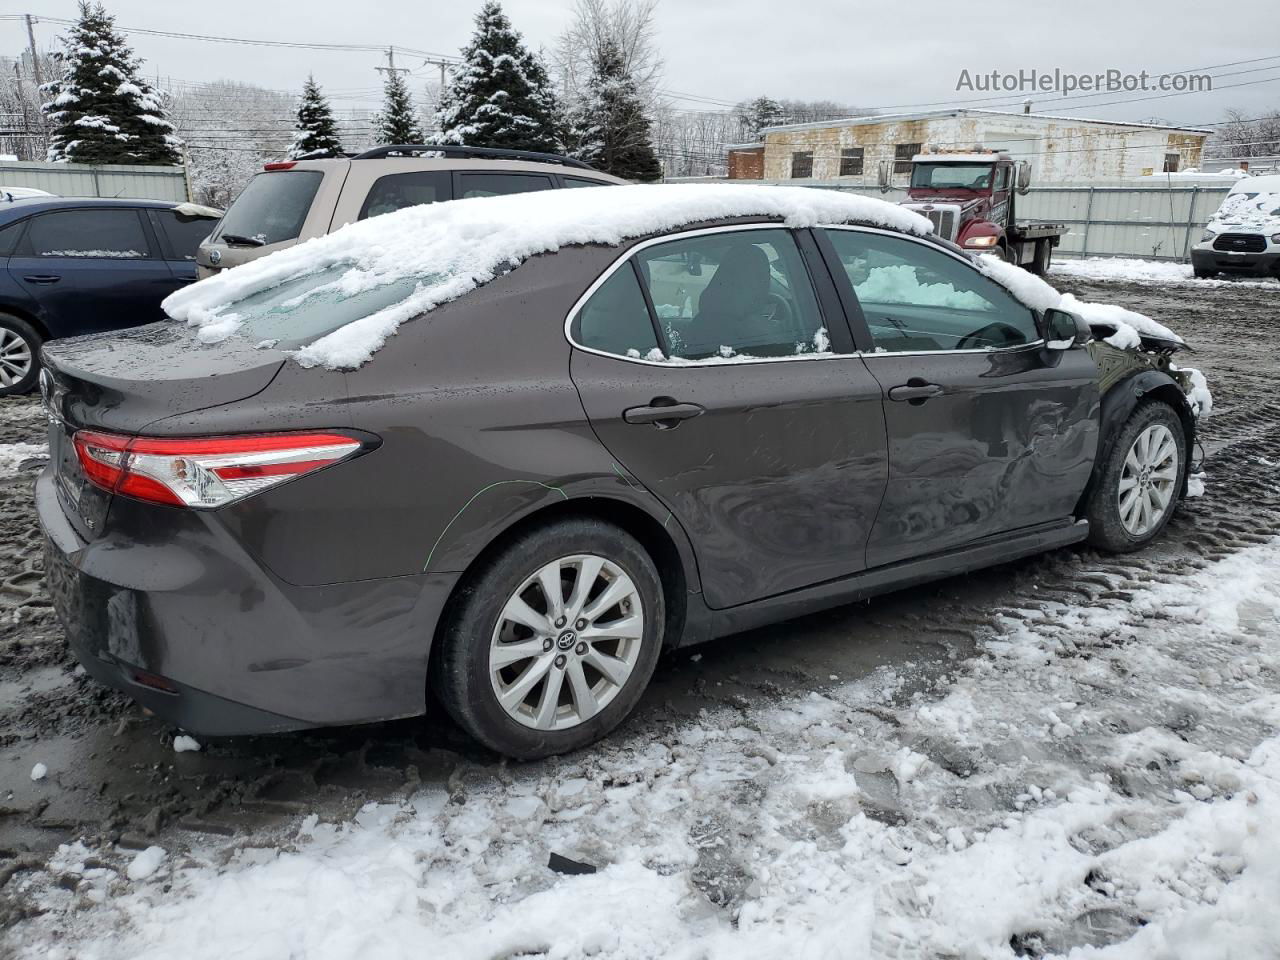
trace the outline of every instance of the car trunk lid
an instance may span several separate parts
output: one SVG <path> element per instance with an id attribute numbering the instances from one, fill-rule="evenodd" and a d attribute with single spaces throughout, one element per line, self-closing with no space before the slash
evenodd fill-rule
<path id="1" fill-rule="evenodd" d="M 67 515 L 82 537 L 93 540 L 100 532 L 112 496 L 89 482 L 81 469 L 72 439 L 77 430 L 90 429 L 130 435 L 143 434 L 148 426 L 163 418 L 232 403 L 258 394 L 270 384 L 287 358 L 283 351 L 257 348 L 236 337 L 215 345 L 201 344 L 190 329 L 172 322 L 162 322 L 112 334 L 75 338 L 50 343 L 44 347 L 41 389 L 49 420 L 50 458 L 57 467 L 57 492 Z"/>

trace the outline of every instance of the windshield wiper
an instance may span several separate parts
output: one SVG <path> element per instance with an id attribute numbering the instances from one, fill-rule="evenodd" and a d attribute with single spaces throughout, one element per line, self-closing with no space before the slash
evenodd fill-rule
<path id="1" fill-rule="evenodd" d="M 244 245 L 258 247 L 265 245 L 266 241 L 259 237 L 252 237 L 236 234 L 232 234 L 224 233 L 218 238 L 224 242 L 231 245 Z"/>

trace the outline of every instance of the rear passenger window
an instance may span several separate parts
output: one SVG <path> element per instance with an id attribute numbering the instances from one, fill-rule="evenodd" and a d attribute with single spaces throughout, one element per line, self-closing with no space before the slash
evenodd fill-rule
<path id="1" fill-rule="evenodd" d="M 1014 298 L 1005 288 L 957 258 L 921 243 L 887 235 L 845 230 L 826 231 L 852 285 L 868 325 L 877 352 L 926 352 L 948 350 L 981 350 L 1020 346 L 1041 338 L 1032 311 Z"/>
<path id="2" fill-rule="evenodd" d="M 0 227 L 0 257 L 7 257 L 12 254 L 22 231 L 25 220 Z"/>
<path id="3" fill-rule="evenodd" d="M 576 316 L 572 327 L 573 339 L 582 346 L 607 353 L 634 358 L 663 359 L 642 291 L 631 264 L 627 263 L 618 268 L 591 297 Z"/>
<path id="4" fill-rule="evenodd" d="M 486 197 L 552 189 L 554 185 L 549 176 L 532 174 L 480 173 L 461 173 L 459 177 L 459 188 L 460 198 Z"/>
<path id="5" fill-rule="evenodd" d="M 199 246 L 211 233 L 217 222 L 216 218 L 184 216 L 173 210 L 154 210 L 153 214 L 163 232 L 173 254 L 179 260 L 194 260 Z"/>
<path id="6" fill-rule="evenodd" d="M 610 186 L 610 184 L 600 181 L 564 176 L 562 181 L 565 188 Z"/>
<path id="7" fill-rule="evenodd" d="M 149 244 L 137 211 L 133 209 L 86 209 L 51 212 L 39 215 L 32 220 L 26 243 L 34 256 L 121 259 L 144 259 L 150 256 Z"/>
<path id="8" fill-rule="evenodd" d="M 451 174 L 446 171 L 421 171 L 383 176 L 374 182 L 361 208 L 358 219 L 370 218 L 411 206 L 441 202 L 452 199 Z"/>
<path id="9" fill-rule="evenodd" d="M 670 357 L 688 360 L 735 357 L 777 357 L 829 352 L 829 342 L 814 292 L 793 236 L 784 228 L 730 232 L 718 232 L 676 240 L 644 249 L 635 258 L 646 281 Z"/>

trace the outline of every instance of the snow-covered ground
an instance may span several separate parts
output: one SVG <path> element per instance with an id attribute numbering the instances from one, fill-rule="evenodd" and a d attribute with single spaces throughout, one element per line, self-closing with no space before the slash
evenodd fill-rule
<path id="1" fill-rule="evenodd" d="M 1228 285 L 1265 286 L 1280 289 L 1280 282 L 1263 278 L 1226 279 L 1222 278 L 1202 279 L 1195 278 L 1190 264 L 1115 257 L 1095 257 L 1080 259 L 1062 257 L 1054 260 L 1050 273 L 1057 278 L 1078 278 L 1092 280 L 1151 283 L 1156 284 L 1190 284 L 1206 287 Z"/>
<path id="2" fill-rule="evenodd" d="M 721 707 L 653 738 L 634 732 L 530 774 L 513 766 L 502 776 L 456 774 L 447 785 L 365 808 L 353 822 L 333 824 L 307 818 L 278 847 L 264 841 L 105 857 L 74 844 L 61 849 L 47 874 L 9 881 L 37 885 L 45 914 L 23 924 L 13 946 L 20 958 L 460 958 L 555 957 L 772 958 L 1069 956 L 1073 958 L 1274 957 L 1280 937 L 1280 629 L 1280 541 L 1270 540 L 1202 566 L 1177 562 L 1162 572 L 1138 560 L 1071 560 L 1074 578 L 1108 588 L 1089 604 L 1028 595 L 1022 609 L 1007 609 L 942 696 L 907 692 L 903 665 L 802 697 Z M 567 877 L 546 868 L 552 851 L 600 868 L 595 874 Z"/>

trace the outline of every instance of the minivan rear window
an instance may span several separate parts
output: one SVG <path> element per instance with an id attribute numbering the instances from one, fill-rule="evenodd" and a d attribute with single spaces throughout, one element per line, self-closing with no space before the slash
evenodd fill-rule
<path id="1" fill-rule="evenodd" d="M 250 238 L 268 244 L 297 239 L 323 177 L 323 172 L 315 170 L 262 172 L 253 177 L 227 211 L 222 220 L 215 239 L 227 234 Z"/>

